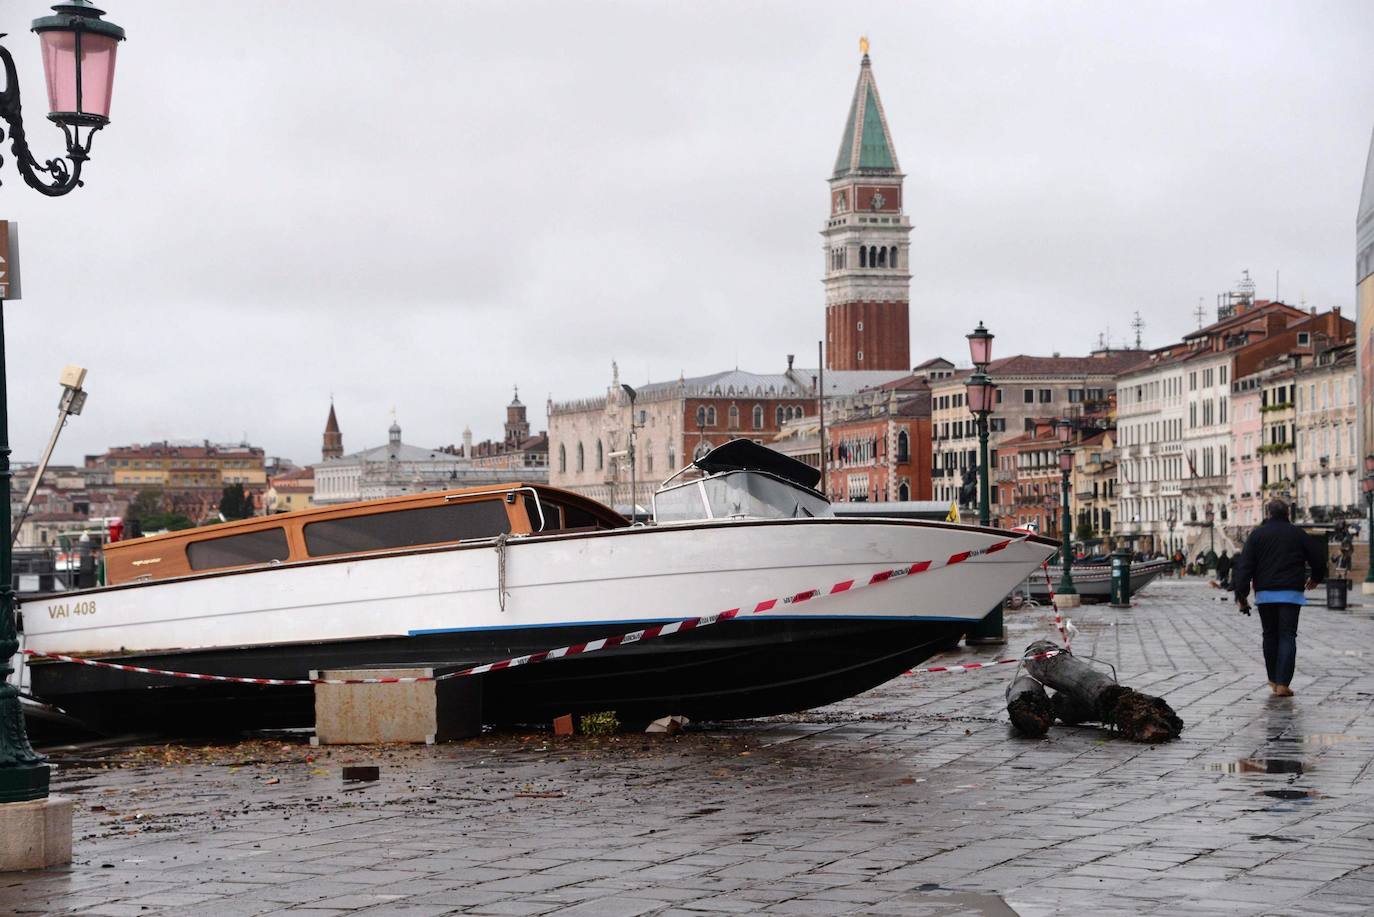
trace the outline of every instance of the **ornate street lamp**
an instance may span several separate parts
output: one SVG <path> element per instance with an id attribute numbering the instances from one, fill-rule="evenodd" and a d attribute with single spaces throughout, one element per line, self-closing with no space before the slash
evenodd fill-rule
<path id="1" fill-rule="evenodd" d="M 1366 540 L 1369 546 L 1369 554 L 1368 569 L 1363 588 L 1365 594 L 1374 593 L 1374 452 L 1365 457 L 1364 462 L 1365 474 L 1362 484 L 1367 510 L 1367 519 Z"/>
<path id="2" fill-rule="evenodd" d="M 1061 474 L 1062 536 L 1062 575 L 1056 590 L 1055 600 L 1058 607 L 1077 607 L 1081 601 L 1073 581 L 1071 573 L 1073 555 L 1072 548 L 1072 525 L 1069 499 L 1070 477 L 1074 462 L 1074 453 L 1067 444 L 1068 436 L 1072 429 L 1069 422 L 1065 421 L 1058 425 L 1060 440 L 1063 445 L 1058 454 Z M 1065 599 L 1060 601 L 1061 595 Z"/>
<path id="3" fill-rule="evenodd" d="M 5 85 L 0 94 L 0 116 L 8 123 L 16 165 L 27 184 L 47 196 L 61 196 L 81 185 L 81 169 L 89 156 L 94 133 L 108 123 L 117 48 L 126 35 L 122 28 L 100 18 L 104 14 L 87 0 L 71 0 L 53 6 L 54 14 L 34 20 L 31 29 L 39 35 L 49 98 L 49 119 L 63 129 L 67 155 L 40 162 L 30 152 L 22 120 L 20 92 L 15 64 L 8 50 L 0 45 L 0 63 L 4 67 Z M 45 182 L 43 172 L 51 179 Z"/>
<path id="4" fill-rule="evenodd" d="M 1214 523 L 1215 515 L 1210 503 L 1205 513 L 1205 521 L 1209 530 L 1209 554 L 1215 554 L 1214 547 Z"/>
<path id="5" fill-rule="evenodd" d="M 987 366 L 991 361 L 991 345 L 995 336 L 986 330 L 981 320 L 975 330 L 966 337 L 969 342 L 971 361 L 978 372 L 985 372 Z"/>
<path id="6" fill-rule="evenodd" d="M 979 441 L 979 525 L 991 526 L 991 507 L 989 453 L 989 415 L 993 414 L 996 397 L 996 386 L 986 372 L 991 359 L 991 345 L 994 337 L 980 321 L 977 328 L 968 336 L 971 360 L 975 370 L 966 383 L 966 403 L 975 420 Z M 1001 602 L 968 634 L 966 642 L 973 644 L 1002 644 L 1006 642 Z"/>
<path id="7" fill-rule="evenodd" d="M 967 406 L 975 418 L 979 441 L 979 524 L 985 526 L 991 525 L 990 508 L 989 435 L 988 417 L 994 412 L 996 386 L 986 374 L 980 371 L 974 373 L 966 383 Z"/>
<path id="8" fill-rule="evenodd" d="M 121 28 L 100 18 L 103 13 L 84 0 L 70 0 L 52 7 L 54 14 L 33 21 L 32 30 L 39 34 L 50 105 L 49 119 L 60 126 L 66 138 L 67 155 L 40 163 L 30 153 L 23 127 L 17 71 L 9 51 L 0 45 L 0 65 L 4 67 L 5 84 L 0 93 L 0 117 L 7 122 L 16 164 L 26 183 L 47 196 L 60 196 L 81 185 L 80 172 L 89 155 L 93 134 L 108 122 L 116 49 L 125 34 Z M 49 766 L 32 750 L 25 729 L 16 686 L 10 683 L 11 660 L 17 650 L 11 538 L 0 539 L 0 804 L 46 799 L 49 789 Z M 11 531 L 11 492 L 4 355 L 3 306 L 0 302 L 0 529 L 7 537 Z M 42 172 L 52 180 L 45 183 Z"/>
<path id="9" fill-rule="evenodd" d="M 1172 509 L 1167 513 L 1166 520 L 1169 532 L 1169 541 L 1168 543 L 1169 553 L 1171 556 L 1175 549 L 1174 536 L 1174 529 L 1177 522 L 1177 515 Z"/>

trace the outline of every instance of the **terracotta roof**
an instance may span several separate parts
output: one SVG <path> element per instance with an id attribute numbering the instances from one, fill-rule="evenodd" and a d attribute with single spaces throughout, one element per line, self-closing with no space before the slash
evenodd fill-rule
<path id="1" fill-rule="evenodd" d="M 914 371 L 938 366 L 953 368 L 954 364 L 950 361 L 942 357 L 934 357 L 923 362 L 914 367 Z"/>

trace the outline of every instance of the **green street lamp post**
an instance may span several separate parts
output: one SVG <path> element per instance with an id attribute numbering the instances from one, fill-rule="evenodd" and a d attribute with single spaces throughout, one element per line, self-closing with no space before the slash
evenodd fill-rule
<path id="1" fill-rule="evenodd" d="M 1061 578 L 1056 588 L 1055 601 L 1057 607 L 1077 607 L 1081 601 L 1073 581 L 1071 572 L 1073 556 L 1072 547 L 1072 524 L 1069 499 L 1070 477 L 1074 462 L 1074 454 L 1069 444 L 1073 431 L 1071 421 L 1065 420 L 1056 423 L 1056 429 L 1061 445 L 1058 457 L 1061 474 L 1062 544 Z"/>
<path id="2" fill-rule="evenodd" d="M 996 387 L 986 370 L 991 361 L 991 345 L 994 337 L 980 321 L 975 330 L 967 336 L 974 371 L 966 383 L 966 400 L 969 411 L 974 417 L 979 440 L 978 480 L 979 490 L 978 518 L 981 526 L 991 526 L 991 506 L 989 436 L 990 431 L 989 416 L 995 411 Z M 969 632 L 966 642 L 973 644 L 1002 644 L 1006 642 L 1002 605 L 1000 603 Z"/>
<path id="3" fill-rule="evenodd" d="M 22 117 L 17 71 L 9 50 L 0 45 L 0 62 L 6 83 L 0 93 L 0 116 L 7 124 L 16 167 L 28 185 L 46 196 L 61 196 L 82 185 L 81 170 L 89 157 L 93 135 L 108 123 L 117 46 L 124 38 L 124 29 L 100 18 L 104 14 L 85 0 L 68 0 L 53 6 L 53 14 L 32 21 L 32 30 L 39 35 L 50 106 L 48 118 L 62 129 L 66 142 L 66 155 L 40 162 L 29 150 Z M 4 351 L 3 301 L 0 297 L 0 530 L 6 537 L 0 540 L 0 804 L 46 799 L 49 788 L 49 766 L 33 750 L 26 734 L 17 685 L 11 684 L 12 660 L 18 648 L 11 540 L 11 492 Z"/>
<path id="4" fill-rule="evenodd" d="M 1374 453 L 1366 456 L 1364 460 L 1365 475 L 1362 482 L 1367 512 L 1367 519 L 1366 540 L 1369 547 L 1368 554 L 1367 572 L 1362 589 L 1364 594 L 1374 594 Z"/>

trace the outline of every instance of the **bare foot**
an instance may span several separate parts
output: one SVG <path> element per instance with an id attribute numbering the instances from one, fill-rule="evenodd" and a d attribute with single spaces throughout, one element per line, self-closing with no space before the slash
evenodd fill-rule
<path id="1" fill-rule="evenodd" d="M 1276 685 L 1274 689 L 1275 696 L 1288 697 L 1294 696 L 1294 692 L 1288 685 Z"/>

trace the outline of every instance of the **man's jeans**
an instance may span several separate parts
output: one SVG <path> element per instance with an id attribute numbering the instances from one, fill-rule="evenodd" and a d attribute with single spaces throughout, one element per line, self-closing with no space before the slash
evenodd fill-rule
<path id="1" fill-rule="evenodd" d="M 1296 637 L 1301 606 L 1292 604 L 1258 604 L 1258 610 L 1263 629 L 1263 652 L 1269 681 L 1284 686 L 1289 685 L 1294 674 L 1296 655 Z"/>

